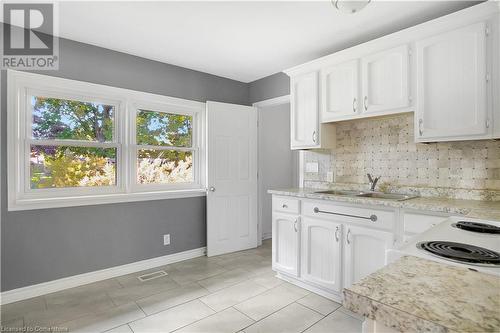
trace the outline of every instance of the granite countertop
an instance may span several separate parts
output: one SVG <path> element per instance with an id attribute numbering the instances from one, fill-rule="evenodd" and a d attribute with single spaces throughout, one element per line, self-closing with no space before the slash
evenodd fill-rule
<path id="1" fill-rule="evenodd" d="M 327 200 L 360 204 L 376 205 L 397 208 L 402 208 L 422 210 L 440 212 L 468 216 L 466 217 L 487 219 L 500 221 L 500 201 L 465 200 L 459 199 L 452 199 L 437 197 L 419 197 L 403 201 L 399 201 L 374 198 L 341 196 L 328 194 L 315 193 L 313 192 L 322 190 L 307 188 L 291 188 L 287 189 L 283 189 L 269 190 L 268 193 L 272 194 L 305 198 Z"/>
<path id="2" fill-rule="evenodd" d="M 369 318 L 387 327 L 404 332 L 500 332 L 500 277 L 476 272 L 460 267 L 448 265 L 411 256 L 405 256 L 363 279 L 344 290 L 344 306 L 354 312 Z"/>

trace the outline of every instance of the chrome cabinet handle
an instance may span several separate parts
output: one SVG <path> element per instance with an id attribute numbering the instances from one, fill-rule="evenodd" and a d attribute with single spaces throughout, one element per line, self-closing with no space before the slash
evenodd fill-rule
<path id="1" fill-rule="evenodd" d="M 423 128 L 422 130 L 423 123 L 423 119 L 419 119 L 419 135 L 422 136 L 423 134 Z"/>
<path id="2" fill-rule="evenodd" d="M 365 111 L 368 110 L 368 104 L 367 106 L 368 101 L 368 97 L 366 95 L 364 98 L 364 107 Z"/>
<path id="3" fill-rule="evenodd" d="M 336 242 L 339 242 L 339 236 L 338 234 L 339 230 L 339 226 L 336 226 L 335 235 Z"/>
<path id="4" fill-rule="evenodd" d="M 316 131 L 313 131 L 312 138 L 313 142 L 316 143 Z"/>
<path id="5" fill-rule="evenodd" d="M 215 187 L 211 187 L 210 186 L 209 191 L 214 192 L 215 192 Z"/>
<path id="6" fill-rule="evenodd" d="M 346 236 L 346 241 L 349 246 L 350 243 L 350 234 L 351 232 L 349 228 Z"/>
<path id="7" fill-rule="evenodd" d="M 353 111 L 355 114 L 357 110 L 356 103 L 357 99 L 355 97 L 353 100 L 353 106 L 352 104 L 353 110 Z"/>
<path id="8" fill-rule="evenodd" d="M 298 221 L 296 219 L 294 222 L 294 231 L 297 232 L 298 232 L 297 225 Z"/>
<path id="9" fill-rule="evenodd" d="M 289 207 L 285 204 L 284 205 L 283 203 L 282 208 L 286 208 L 285 209 Z"/>
<path id="10" fill-rule="evenodd" d="M 372 222 L 376 222 L 378 219 L 378 217 L 374 214 L 373 214 L 368 217 L 364 216 L 355 215 L 340 213 L 325 211 L 320 210 L 317 206 L 313 210 L 314 213 L 321 213 L 335 215 L 349 217 L 364 219 L 371 220 Z"/>

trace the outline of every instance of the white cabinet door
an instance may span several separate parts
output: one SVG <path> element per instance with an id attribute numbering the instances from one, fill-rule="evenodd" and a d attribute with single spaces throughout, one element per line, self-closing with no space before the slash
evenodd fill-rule
<path id="1" fill-rule="evenodd" d="M 272 230 L 272 265 L 274 270 L 289 274 L 294 276 L 298 276 L 299 260 L 299 218 L 296 216 L 273 213 Z"/>
<path id="2" fill-rule="evenodd" d="M 348 116 L 356 115 L 359 109 L 358 105 L 359 97 L 359 77 L 359 60 L 351 61 L 331 66 L 321 72 L 322 105 L 321 110 L 321 122 L 327 122 Z"/>
<path id="3" fill-rule="evenodd" d="M 368 228 L 348 225 L 346 225 L 345 241 L 344 270 L 344 287 L 348 287 L 353 283 L 381 268 L 386 264 L 385 255 L 386 250 L 393 246 L 394 234 L 389 232 L 380 231 Z"/>
<path id="4" fill-rule="evenodd" d="M 341 291 L 341 274 L 342 270 L 341 247 L 342 224 L 323 220 L 308 218 L 301 219 L 301 275 L 302 279 L 316 285 L 332 291 Z"/>
<path id="5" fill-rule="evenodd" d="M 416 141 L 438 141 L 455 137 L 466 139 L 471 136 L 485 136 L 488 132 L 487 126 L 486 81 L 486 54 L 485 23 L 478 23 L 463 28 L 422 40 L 416 43 L 417 69 L 417 83 L 416 136 Z"/>
<path id="6" fill-rule="evenodd" d="M 404 45 L 379 53 L 367 56 L 361 59 L 362 67 L 362 92 L 363 90 L 362 112 L 367 113 L 373 113 L 406 108 L 410 106 L 409 95 L 409 50 L 408 45 Z"/>
<path id="7" fill-rule="evenodd" d="M 291 78 L 291 148 L 312 148 L 319 147 L 319 129 L 318 108 L 319 104 L 318 83 L 318 72 L 312 72 Z"/>

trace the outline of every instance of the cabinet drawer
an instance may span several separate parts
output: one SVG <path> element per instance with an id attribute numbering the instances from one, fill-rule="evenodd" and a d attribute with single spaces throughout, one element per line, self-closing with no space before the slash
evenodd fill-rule
<path id="1" fill-rule="evenodd" d="M 292 198 L 288 197 L 279 197 L 273 196 L 273 201 L 272 203 L 273 211 L 275 211 L 294 214 L 298 214 L 299 212 L 299 200 L 297 199 Z"/>
<path id="2" fill-rule="evenodd" d="M 405 234 L 419 234 L 425 232 L 425 231 L 447 219 L 447 216 L 443 215 L 443 216 L 430 215 L 415 213 L 404 213 L 403 217 L 404 231 Z"/>
<path id="3" fill-rule="evenodd" d="M 316 201 L 303 201 L 302 206 L 302 214 L 307 216 L 318 217 L 348 223 L 354 223 L 366 226 L 377 228 L 392 230 L 395 225 L 395 211 L 375 209 L 369 207 L 347 206 L 336 203 Z"/>

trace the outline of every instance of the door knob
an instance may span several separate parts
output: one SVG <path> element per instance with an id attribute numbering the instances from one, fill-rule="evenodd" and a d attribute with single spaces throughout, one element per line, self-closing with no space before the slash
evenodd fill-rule
<path id="1" fill-rule="evenodd" d="M 211 187 L 210 186 L 209 191 L 214 192 L 215 192 L 215 187 Z"/>

